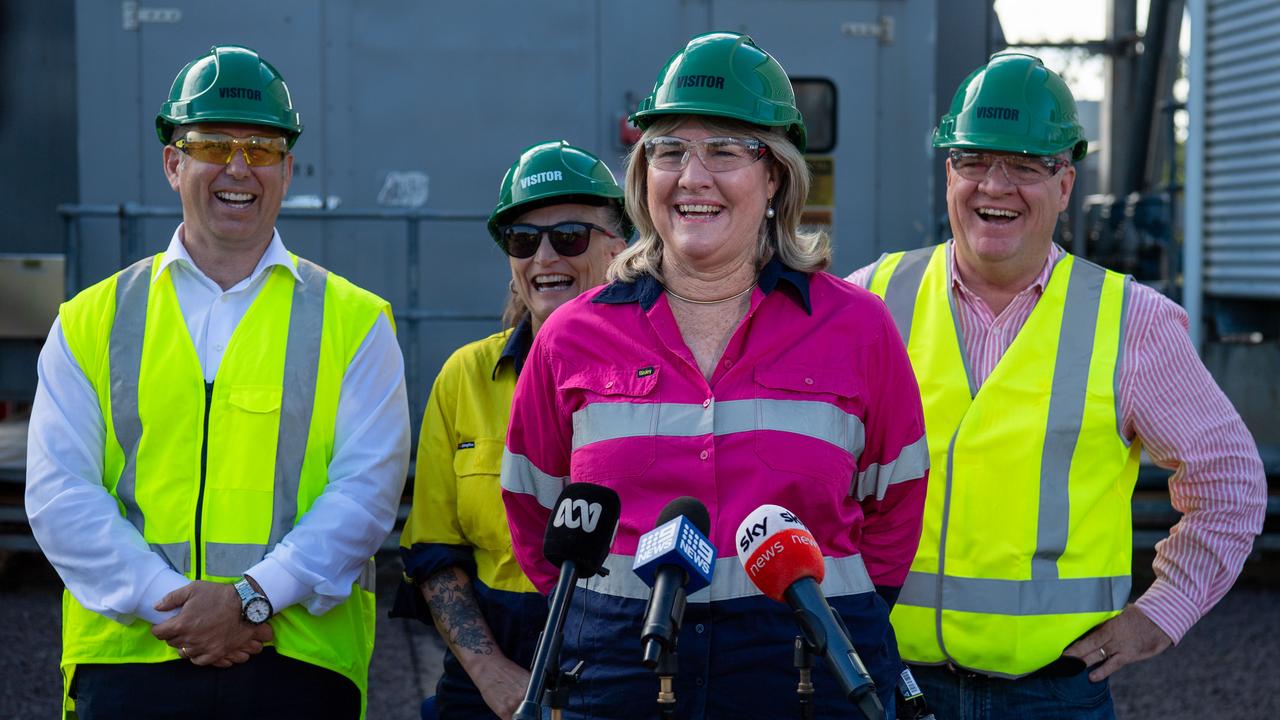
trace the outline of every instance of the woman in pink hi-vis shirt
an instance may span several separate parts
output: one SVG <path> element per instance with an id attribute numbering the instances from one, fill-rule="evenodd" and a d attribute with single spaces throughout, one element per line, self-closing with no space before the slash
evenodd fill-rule
<path id="1" fill-rule="evenodd" d="M 690 595 L 677 645 L 676 717 L 787 717 L 798 712 L 792 642 L 799 632 L 788 608 L 767 598 L 752 585 L 736 556 L 735 530 L 761 504 L 778 504 L 794 512 L 814 533 L 824 557 L 823 593 L 843 620 L 890 716 L 900 662 L 888 616 L 918 543 L 928 462 L 919 394 L 903 345 L 880 299 L 821 271 L 829 264 L 829 240 L 797 228 L 810 182 L 804 160 L 805 132 L 787 76 L 775 60 L 742 34 L 716 33 L 697 37 L 671 59 L 632 121 L 644 131 L 629 160 L 626 200 L 640 238 L 610 266 L 611 284 L 563 305 L 543 324 L 517 385 L 501 478 L 516 559 L 537 587 L 547 593 L 558 573 L 540 554 L 552 502 L 569 480 L 607 485 L 621 496 L 622 515 L 604 577 L 594 577 L 576 590 L 565 627 L 561 667 L 584 661 L 585 673 L 570 695 L 566 717 L 618 718 L 648 715 L 658 690 L 658 679 L 641 665 L 640 628 L 650 590 L 631 570 L 638 542 L 670 499 L 690 494 L 706 505 L 712 521 L 709 538 L 718 550 L 711 586 Z M 820 660 L 814 660 L 815 717 L 849 717 L 853 710 Z"/>

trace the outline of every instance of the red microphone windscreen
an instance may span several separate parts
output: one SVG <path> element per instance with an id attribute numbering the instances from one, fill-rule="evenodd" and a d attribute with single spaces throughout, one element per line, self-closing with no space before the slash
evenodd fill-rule
<path id="1" fill-rule="evenodd" d="M 785 602 L 784 591 L 800 578 L 810 577 L 820 584 L 825 576 L 825 567 L 821 551 L 813 535 L 796 516 L 780 506 L 763 504 L 744 519 L 737 530 L 737 553 L 747 575 L 763 594 L 779 602 Z"/>

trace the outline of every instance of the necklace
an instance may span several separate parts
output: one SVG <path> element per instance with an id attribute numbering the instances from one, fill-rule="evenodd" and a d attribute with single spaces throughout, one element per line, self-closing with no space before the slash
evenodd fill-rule
<path id="1" fill-rule="evenodd" d="M 728 302 L 740 298 L 748 293 L 758 284 L 754 282 L 743 290 L 731 296 L 712 300 L 696 300 L 684 297 L 671 290 L 668 288 L 664 288 L 667 294 L 681 301 L 692 304 L 705 305 L 713 305 Z"/>

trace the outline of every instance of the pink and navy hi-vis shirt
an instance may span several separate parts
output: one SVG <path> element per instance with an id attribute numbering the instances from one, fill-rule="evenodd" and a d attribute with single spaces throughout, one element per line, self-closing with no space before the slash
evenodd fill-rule
<path id="1" fill-rule="evenodd" d="M 553 500 L 570 480 L 608 485 L 620 495 L 623 512 L 604 576 L 579 584 L 566 625 L 561 666 L 586 661 L 584 681 L 573 695 L 569 716 L 636 717 L 654 704 L 658 680 L 641 665 L 640 629 L 650 589 L 630 570 L 638 541 L 670 500 L 687 494 L 704 502 L 713 521 L 709 539 L 719 549 L 711 587 L 690 595 L 678 646 L 677 717 L 787 717 L 797 713 L 792 645 L 798 630 L 787 607 L 764 597 L 751 585 L 736 556 L 734 533 L 742 519 L 763 503 L 789 508 L 812 530 L 825 556 L 824 594 L 849 627 L 851 638 L 887 703 L 901 667 L 887 613 L 914 556 L 920 533 L 928 460 L 920 398 L 904 347 L 881 300 L 828 274 L 798 273 L 773 260 L 763 269 L 746 315 L 734 333 L 708 384 L 683 339 L 660 284 L 650 277 L 589 292 L 557 310 L 539 332 L 517 385 L 501 480 L 516 558 L 535 585 L 547 593 L 559 572 L 540 555 Z M 821 661 L 813 663 L 819 717 L 847 717 L 850 710 Z"/>

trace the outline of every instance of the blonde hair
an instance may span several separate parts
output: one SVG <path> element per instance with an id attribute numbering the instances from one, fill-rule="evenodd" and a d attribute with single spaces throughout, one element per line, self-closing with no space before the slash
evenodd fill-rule
<path id="1" fill-rule="evenodd" d="M 769 219 L 762 217 L 758 235 L 757 269 L 763 267 L 775 254 L 789 267 L 804 272 L 817 272 L 829 266 L 831 258 L 830 239 L 824 231 L 802 230 L 799 226 L 811 182 L 810 172 L 804 157 L 786 136 L 784 128 L 769 128 L 726 118 L 707 116 L 674 115 L 656 120 L 642 135 L 629 153 L 625 181 L 625 198 L 627 210 L 637 231 L 637 240 L 612 262 L 607 272 L 608 280 L 632 281 L 647 273 L 662 282 L 661 268 L 663 241 L 658 235 L 647 205 L 647 161 L 643 147 L 648 139 L 669 134 L 690 118 L 696 119 L 707 131 L 718 135 L 754 137 L 766 143 L 769 149 L 767 161 L 772 163 L 777 176 L 778 187 L 772 201 L 776 217 Z"/>

